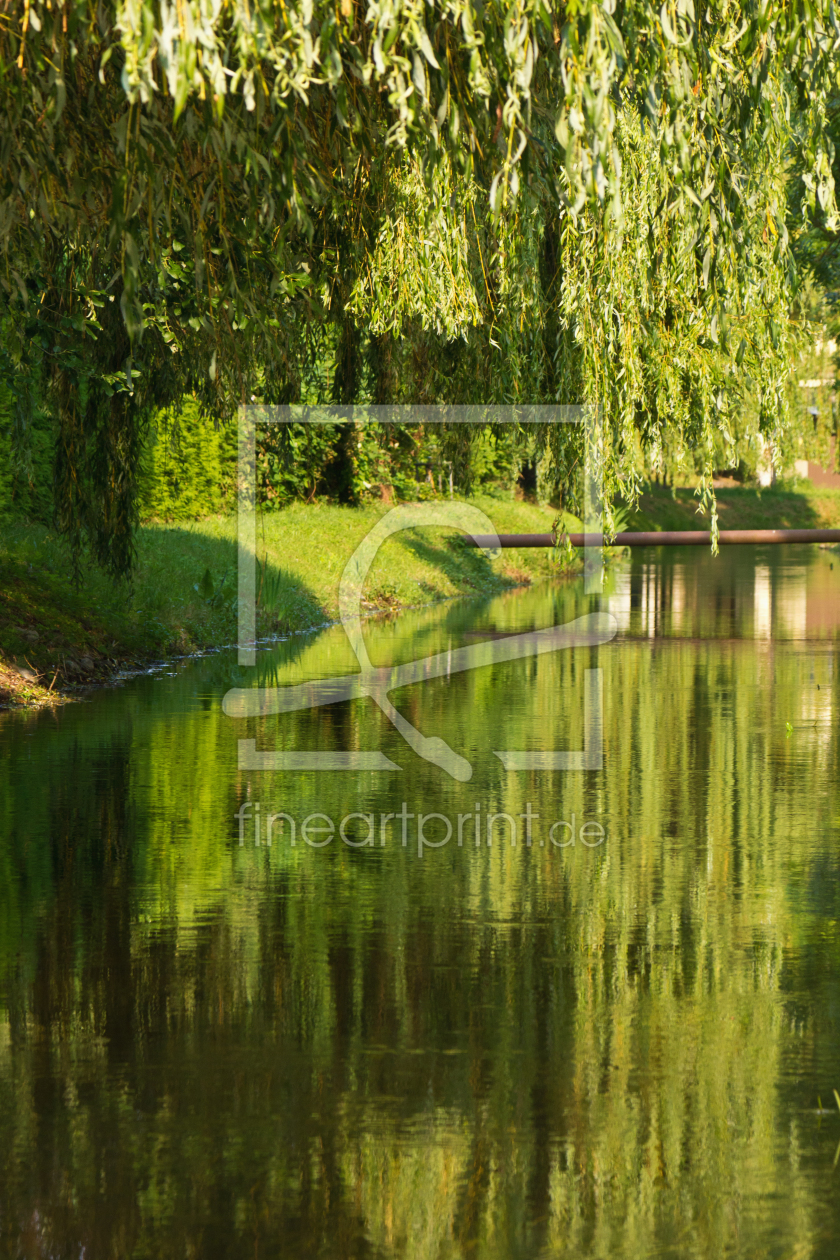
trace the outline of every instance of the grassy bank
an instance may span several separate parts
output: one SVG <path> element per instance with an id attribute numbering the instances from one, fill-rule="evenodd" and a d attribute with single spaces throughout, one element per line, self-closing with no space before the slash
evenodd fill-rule
<path id="1" fill-rule="evenodd" d="M 137 537 L 138 562 L 131 594 L 94 571 L 87 572 L 78 591 L 70 582 L 68 553 L 59 539 L 41 526 L 6 521 L 0 529 L 0 705 L 54 703 L 134 663 L 233 642 L 236 636 L 236 519 L 216 517 L 189 523 L 145 525 Z M 258 518 L 258 635 L 309 629 L 338 618 L 338 583 L 350 553 L 387 509 L 382 504 L 353 509 L 318 503 L 296 505 Z M 488 593 L 546 576 L 553 571 L 548 551 L 509 551 L 493 562 L 444 531 L 423 529 L 403 532 L 383 544 L 363 591 L 366 611 L 391 610 L 471 593 Z M 840 527 L 840 492 L 799 483 L 764 489 L 729 487 L 717 491 L 721 528 Z M 632 529 L 697 529 L 705 524 L 691 490 L 651 486 L 629 524 Z M 551 507 L 484 494 L 469 501 L 491 517 L 499 532 L 546 532 L 557 514 Z"/>
<path id="2" fill-rule="evenodd" d="M 68 552 L 58 537 L 38 525 L 5 522 L 0 533 L 0 705 L 51 703 L 112 676 L 115 670 L 157 657 L 235 642 L 237 619 L 236 518 L 217 517 L 189 523 L 145 525 L 138 533 L 136 570 L 131 594 L 95 571 L 87 572 L 78 591 L 72 586 Z M 327 504 L 297 505 L 258 518 L 258 635 L 312 628 L 337 619 L 339 580 L 350 554 L 387 509 L 383 504 L 350 509 Z M 473 593 L 490 593 L 548 575 L 553 568 L 547 551 L 508 552 L 491 564 L 479 550 L 466 548 L 451 532 L 420 528 L 395 535 L 381 547 L 364 589 L 364 609 L 372 613 Z M 558 513 L 549 507 L 483 494 L 469 501 L 489 515 L 499 532 L 547 532 Z"/>
<path id="3" fill-rule="evenodd" d="M 840 528 L 840 490 L 813 487 L 808 481 L 778 483 L 765 489 L 742 486 L 727 486 L 715 490 L 720 529 L 823 528 Z M 630 528 L 634 530 L 692 530 L 708 528 L 708 517 L 697 515 L 698 500 L 690 488 L 668 488 L 651 484 L 642 497 L 639 510 L 631 518 Z"/>

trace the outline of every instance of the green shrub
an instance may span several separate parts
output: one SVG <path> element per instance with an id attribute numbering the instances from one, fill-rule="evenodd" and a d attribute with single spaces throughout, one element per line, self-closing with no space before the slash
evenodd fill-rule
<path id="1" fill-rule="evenodd" d="M 139 506 L 141 518 L 177 521 L 196 519 L 232 509 L 235 483 L 237 437 L 234 426 L 215 425 L 212 420 L 201 418 L 197 402 L 188 399 L 179 414 L 172 410 L 165 410 L 158 413 L 152 425 L 145 445 L 140 472 Z"/>

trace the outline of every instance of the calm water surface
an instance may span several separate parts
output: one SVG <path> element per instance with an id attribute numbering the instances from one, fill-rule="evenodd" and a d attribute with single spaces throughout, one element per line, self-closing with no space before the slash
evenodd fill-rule
<path id="1" fill-rule="evenodd" d="M 614 641 L 458 673 L 395 692 L 396 706 L 425 736 L 440 736 L 474 767 L 464 783 L 416 755 L 370 699 L 248 720 L 225 717 L 221 701 L 230 687 L 292 684 L 356 671 L 343 629 L 289 638 L 245 670 L 231 653 L 192 662 L 58 711 L 0 722 L 0 1254 L 21 1257 L 319 1257 L 528 1260 L 538 1257 L 836 1257 L 840 1245 L 840 893 L 840 786 L 838 782 L 840 554 L 806 547 L 761 551 L 639 553 L 611 573 L 604 602 L 620 626 Z M 365 628 L 374 664 L 397 664 L 569 620 L 600 605 L 575 582 L 419 611 Z M 598 669 L 603 687 L 603 769 L 574 772 L 506 769 L 495 751 L 581 750 L 587 670 Z M 238 740 L 253 739 L 257 750 L 381 750 L 399 770 L 326 773 L 239 769 Z"/>

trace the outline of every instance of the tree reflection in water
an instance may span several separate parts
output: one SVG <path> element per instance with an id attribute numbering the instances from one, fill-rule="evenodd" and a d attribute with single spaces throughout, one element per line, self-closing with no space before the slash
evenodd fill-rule
<path id="1" fill-rule="evenodd" d="M 607 598 L 622 627 L 615 643 L 445 678 L 394 697 L 413 723 L 471 757 L 474 780 L 458 784 L 412 754 L 370 704 L 235 723 L 220 712 L 225 689 L 247 679 L 226 655 L 187 664 L 174 679 L 142 679 L 51 717 L 7 718 L 0 729 L 0 1233 L 4 1253 L 26 1255 L 433 1257 L 835 1255 L 840 1224 L 832 1166 L 840 1118 L 815 1114 L 840 1084 L 837 668 L 840 580 L 824 554 L 803 549 L 796 555 L 635 556 L 611 576 Z M 391 831 L 384 847 L 312 849 L 276 831 L 272 847 L 239 846 L 234 814 L 249 789 L 265 815 L 410 810 L 503 812 L 600 821 L 608 841 L 595 849 L 503 843 L 450 845 L 419 857 Z M 395 662 L 475 641 L 476 631 L 515 632 L 575 617 L 591 606 L 576 584 L 421 611 L 369 630 L 372 656 Z M 243 774 L 236 769 L 236 738 L 246 735 L 262 747 L 381 747 L 403 772 L 369 776 Z M 581 746 L 584 669 L 604 670 L 604 772 L 506 774 L 493 749 Z M 283 683 L 354 669 L 339 631 L 291 640 L 261 660 L 262 678 Z"/>

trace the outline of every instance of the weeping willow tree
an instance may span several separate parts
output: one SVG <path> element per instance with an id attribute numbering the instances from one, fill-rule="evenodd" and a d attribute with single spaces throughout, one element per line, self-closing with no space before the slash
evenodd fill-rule
<path id="1" fill-rule="evenodd" d="M 412 358 L 401 378 L 408 397 L 432 401 L 454 397 L 473 401 L 589 403 L 605 417 L 597 452 L 608 493 L 635 502 L 645 469 L 697 471 L 714 516 L 712 474 L 769 441 L 781 455 L 804 415 L 791 366 L 808 342 L 809 325 L 791 304 L 799 286 L 789 253 L 784 211 L 789 133 L 744 153 L 742 175 L 751 192 L 738 230 L 743 252 L 716 244 L 720 213 L 704 201 L 702 233 L 687 214 L 660 159 L 661 129 L 630 104 L 617 114 L 615 137 L 621 168 L 618 203 L 583 207 L 577 214 L 554 198 L 557 186 L 571 192 L 562 167 L 521 191 L 514 206 L 493 212 L 473 178 L 457 180 L 450 166 L 438 163 L 429 196 L 416 158 L 407 158 L 392 180 L 378 235 L 363 264 L 348 307 L 372 333 L 402 336 Z M 561 483 L 582 457 L 580 430 L 546 429 L 542 437 Z"/>
<path id="2" fill-rule="evenodd" d="M 825 3 L 573 3 L 555 6 L 532 0 L 492 8 L 469 0 L 385 0 L 377 4 L 227 0 L 26 1 L 0 16 L 0 234 L 4 371 L 14 394 L 17 457 L 24 461 L 31 408 L 46 397 L 56 417 L 55 503 L 58 521 L 78 550 L 87 539 L 99 561 L 118 574 L 131 568 L 139 446 L 152 411 L 194 393 L 207 410 L 223 418 L 249 398 L 294 402 L 332 354 L 328 396 L 334 400 L 592 402 L 604 417 L 598 455 L 608 487 L 636 495 L 640 451 L 650 464 L 692 452 L 707 480 L 717 450 L 764 433 L 780 443 L 795 424 L 787 383 L 798 332 L 792 314 L 797 278 L 789 242 L 789 210 L 836 228 L 831 143 L 824 125 L 837 78 L 840 25 Z M 550 446 L 555 480 L 568 480 L 579 454 L 570 435 Z M 752 421 L 734 425 L 748 394 Z"/>

